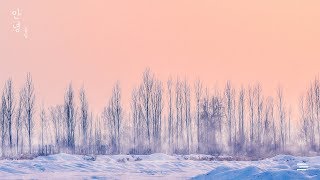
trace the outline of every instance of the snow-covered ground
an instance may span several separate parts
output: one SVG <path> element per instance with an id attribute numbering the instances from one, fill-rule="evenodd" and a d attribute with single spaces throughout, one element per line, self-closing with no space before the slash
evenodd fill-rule
<path id="1" fill-rule="evenodd" d="M 92 157 L 88 156 L 63 154 L 52 155 L 44 157 L 38 157 L 32 160 L 0 160 L 0 179 L 15 179 L 20 178 L 31 179 L 149 179 L 154 178 L 177 179 L 189 179 L 193 178 L 198 179 L 305 179 L 309 178 L 316 179 L 320 179 L 320 157 L 297 157 L 285 155 L 279 155 L 275 157 L 259 161 L 214 161 L 211 156 L 201 155 L 175 156 L 171 156 L 164 154 L 140 155 L 108 155 Z M 304 163 L 309 166 L 306 171 L 297 171 L 297 163 Z"/>

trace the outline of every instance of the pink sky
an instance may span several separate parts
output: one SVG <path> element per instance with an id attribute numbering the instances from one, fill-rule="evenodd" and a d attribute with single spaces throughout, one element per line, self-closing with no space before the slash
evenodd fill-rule
<path id="1" fill-rule="evenodd" d="M 37 89 L 37 103 L 51 105 L 63 102 L 63 94 L 68 83 L 72 81 L 77 90 L 83 83 L 88 93 L 91 108 L 99 112 L 106 103 L 112 87 L 116 80 L 120 81 L 124 94 L 123 98 L 129 100 L 132 88 L 140 82 L 142 71 L 148 66 L 162 80 L 166 80 L 169 75 L 176 75 L 187 76 L 191 82 L 198 77 L 211 87 L 215 85 L 223 86 L 226 80 L 231 80 L 235 85 L 253 83 L 260 80 L 265 95 L 273 95 L 277 86 L 282 83 L 289 103 L 297 103 L 298 98 L 312 79 L 319 74 L 320 56 L 320 0 L 268 0 L 263 1 L 251 0 L 221 0 L 217 1 L 211 0 L 196 1 L 184 0 L 141 0 L 133 1 L 113 0 L 115 1 L 99 0 L 90 1 L 84 0 L 52 1 L 34 0 L 2 0 L 0 4 L 0 83 L 2 87 L 6 79 L 12 76 L 17 92 L 25 78 L 27 72 L 31 72 Z M 24 40 L 23 33 L 14 33 L 12 26 L 14 20 L 10 12 L 20 7 L 23 25 L 27 27 L 29 32 L 29 38 Z"/>

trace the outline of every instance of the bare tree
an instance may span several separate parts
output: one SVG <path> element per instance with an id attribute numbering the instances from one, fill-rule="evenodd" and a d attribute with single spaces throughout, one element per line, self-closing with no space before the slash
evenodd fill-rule
<path id="1" fill-rule="evenodd" d="M 65 118 L 67 126 L 66 128 L 67 134 L 67 146 L 73 153 L 75 150 L 75 128 L 75 113 L 74 96 L 74 92 L 71 83 L 70 83 L 68 88 L 65 94 L 64 111 Z"/>
<path id="2" fill-rule="evenodd" d="M 122 120 L 122 114 L 121 97 L 121 91 L 119 83 L 117 82 L 113 90 L 113 98 L 112 98 L 114 102 L 115 108 L 114 110 L 115 114 L 115 129 L 116 133 L 115 133 L 117 141 L 117 152 L 120 153 L 120 131 Z"/>
<path id="3" fill-rule="evenodd" d="M 310 127 L 309 118 L 308 120 L 305 104 L 305 100 L 303 96 L 300 97 L 299 106 L 300 114 L 301 124 L 301 128 L 302 136 L 306 146 L 310 145 L 309 138 L 310 138 L 309 136 L 310 132 L 310 128 L 309 125 Z"/>
<path id="4" fill-rule="evenodd" d="M 261 143 L 261 133 L 260 133 L 262 129 L 262 121 L 263 105 L 263 101 L 262 92 L 261 94 L 262 90 L 260 84 L 257 84 L 255 88 L 256 97 L 257 113 L 257 129 L 256 127 L 257 131 L 257 145 L 259 146 Z"/>
<path id="5" fill-rule="evenodd" d="M 200 146 L 199 152 L 197 153 L 207 153 L 208 149 L 208 140 L 209 120 L 210 116 L 209 107 L 209 96 L 206 87 L 205 92 L 205 94 L 202 99 L 201 104 L 201 109 L 200 114 L 201 112 L 200 119 L 200 125 L 199 123 L 200 129 L 199 127 L 200 132 L 199 136 L 200 141 L 198 142 Z"/>
<path id="6" fill-rule="evenodd" d="M 153 74 L 151 74 L 149 69 L 147 69 L 143 74 L 143 82 L 140 87 L 139 92 L 140 98 L 141 96 L 142 104 L 141 102 L 142 118 L 143 116 L 146 124 L 147 136 L 148 147 L 150 150 L 151 146 L 151 122 L 150 124 L 151 118 L 151 99 L 152 91 L 154 83 L 154 78 Z"/>
<path id="7" fill-rule="evenodd" d="M 281 147 L 283 151 L 285 148 L 285 135 L 286 137 L 285 132 L 285 110 L 284 105 L 283 92 L 282 88 L 278 87 L 277 94 L 278 102 L 277 106 L 278 104 L 278 111 L 280 123 L 280 137 Z"/>
<path id="8" fill-rule="evenodd" d="M 104 151 L 102 147 L 102 135 L 101 126 L 101 122 L 99 117 L 97 117 L 95 121 L 95 139 L 94 137 L 95 141 L 95 153 L 101 154 L 105 152 Z"/>
<path id="9" fill-rule="evenodd" d="M 269 116 L 272 122 L 272 126 L 273 138 L 273 149 L 274 151 L 277 150 L 278 145 L 277 140 L 277 134 L 276 125 L 274 113 L 274 103 L 273 98 L 269 98 L 268 100 Z"/>
<path id="10" fill-rule="evenodd" d="M 242 86 L 241 89 L 239 93 L 238 110 L 238 117 L 239 123 L 238 121 L 239 129 L 239 135 L 238 148 L 236 148 L 240 151 L 242 151 L 245 143 L 245 131 L 244 127 L 245 107 L 245 90 Z"/>
<path id="11" fill-rule="evenodd" d="M 172 85 L 173 83 L 171 77 L 167 82 L 168 98 L 168 135 L 169 143 L 169 147 L 170 149 L 173 145 L 173 137 L 174 139 L 173 134 L 173 104 L 172 100 L 173 102 Z"/>
<path id="12" fill-rule="evenodd" d="M 184 80 L 183 87 L 183 96 L 184 102 L 185 120 L 187 141 L 187 152 L 190 153 L 190 140 L 192 139 L 191 134 L 191 122 L 190 103 L 190 87 L 187 81 L 188 80 Z"/>
<path id="13" fill-rule="evenodd" d="M 122 117 L 121 95 L 121 92 L 119 84 L 117 82 L 112 91 L 112 95 L 107 106 L 104 111 L 103 116 L 107 122 L 109 128 L 110 138 L 112 150 L 111 152 L 114 153 L 119 154 L 120 152 L 120 132 Z"/>
<path id="14" fill-rule="evenodd" d="M 27 132 L 28 137 L 29 149 L 29 154 L 31 154 L 32 150 L 32 136 L 34 125 L 34 121 L 33 116 L 35 112 L 35 107 L 34 109 L 35 102 L 35 98 L 34 87 L 32 79 L 30 73 L 28 73 L 25 85 L 23 89 L 22 98 L 23 96 L 23 103 L 24 111 L 26 118 L 25 124 Z"/>
<path id="15" fill-rule="evenodd" d="M 267 152 L 270 152 L 270 150 L 274 150 L 272 146 L 270 146 L 272 143 L 272 124 L 273 126 L 272 122 L 274 118 L 273 117 L 273 105 L 272 98 L 269 97 L 265 106 L 264 113 L 264 119 L 262 129 L 263 130 L 262 137 L 262 146 L 265 147 Z"/>
<path id="16" fill-rule="evenodd" d="M 5 148 L 5 144 L 6 140 L 5 142 L 7 132 L 7 128 L 6 113 L 6 101 L 4 93 L 3 94 L 1 100 L 2 100 L 1 103 L 1 142 L 2 156 L 5 156 L 6 149 Z"/>
<path id="17" fill-rule="evenodd" d="M 152 123 L 152 134 L 153 144 L 152 151 L 155 152 L 159 152 L 161 149 L 161 134 L 162 118 L 163 102 L 162 97 L 163 87 L 162 89 L 162 84 L 160 81 L 156 80 L 155 79 L 154 86 L 154 87 L 152 91 L 151 100 L 151 111 L 152 117 L 151 115 Z"/>
<path id="18" fill-rule="evenodd" d="M 255 99 L 255 94 L 253 89 L 251 88 L 253 87 L 249 87 L 248 91 L 248 95 L 249 111 L 250 122 L 249 125 L 250 131 L 249 140 L 250 144 L 250 148 L 253 148 L 254 134 L 254 120 L 255 110 L 254 112 L 255 103 L 254 105 Z"/>
<path id="19" fill-rule="evenodd" d="M 206 153 L 217 155 L 219 155 L 221 150 L 220 144 L 218 143 L 216 135 L 218 131 L 219 125 L 219 123 L 224 115 L 223 111 L 224 111 L 222 98 L 221 98 L 217 95 L 213 96 L 212 96 L 210 100 L 208 106 L 208 110 L 207 115 L 208 117 L 207 130 L 207 151 Z M 206 100 L 204 100 L 204 103 L 206 103 Z"/>
<path id="20" fill-rule="evenodd" d="M 45 135 L 47 131 L 47 119 L 44 107 L 42 107 L 40 112 L 41 128 L 41 154 L 45 154 L 44 151 L 44 139 L 47 138 L 49 137 L 44 137 L 47 135 Z"/>
<path id="21" fill-rule="evenodd" d="M 233 107 L 234 90 L 231 86 L 231 83 L 228 81 L 225 88 L 226 106 L 227 114 L 226 112 L 227 117 L 228 131 L 228 145 L 231 146 L 233 142 L 232 139 L 232 117 L 234 116 L 233 111 Z"/>
<path id="22" fill-rule="evenodd" d="M 88 153 L 94 153 L 95 149 L 94 148 L 96 142 L 95 139 L 95 128 L 94 130 L 95 123 L 94 125 L 95 121 L 94 123 L 93 113 L 91 111 L 89 118 L 89 138 L 88 136 L 89 142 L 88 144 L 89 148 Z"/>
<path id="23" fill-rule="evenodd" d="M 87 148 L 86 148 L 88 141 L 87 142 L 88 134 L 88 103 L 86 95 L 85 89 L 82 87 L 80 91 L 79 97 L 80 101 L 80 108 L 81 128 L 82 136 L 81 134 L 82 140 L 82 148 L 84 148 L 84 153 L 87 153 Z"/>
<path id="24" fill-rule="evenodd" d="M 182 84 L 178 77 L 177 79 L 176 82 L 175 92 L 175 96 L 176 102 L 175 101 L 176 115 L 175 124 L 176 128 L 175 133 L 176 137 L 174 138 L 176 139 L 175 148 L 176 153 L 181 153 L 181 150 L 182 152 L 184 148 L 182 142 L 182 123 L 183 107 L 183 103 L 182 88 Z"/>
<path id="25" fill-rule="evenodd" d="M 314 95 L 313 91 L 314 91 L 312 84 L 311 86 L 307 92 L 306 106 L 307 110 L 307 117 L 309 120 L 310 136 L 309 134 L 310 140 L 310 146 L 312 150 L 316 150 L 315 133 L 315 123 L 314 110 L 315 106 L 314 101 Z"/>
<path id="26" fill-rule="evenodd" d="M 290 106 L 288 114 L 288 134 L 287 132 L 288 136 L 288 140 L 290 143 L 291 139 L 291 118 L 292 110 Z"/>
<path id="27" fill-rule="evenodd" d="M 58 152 L 60 152 L 60 148 L 62 141 L 63 128 L 64 124 L 63 118 L 64 114 L 64 109 L 63 105 L 57 105 L 55 106 L 50 108 L 50 113 L 53 126 L 54 130 L 54 141 L 56 148 L 57 146 Z"/>
<path id="28" fill-rule="evenodd" d="M 200 137 L 200 103 L 202 95 L 202 84 L 200 80 L 197 80 L 195 83 L 195 88 L 196 104 L 196 113 L 197 129 L 197 139 L 198 145 L 197 150 L 199 153 L 200 147 L 199 148 Z"/>
<path id="29" fill-rule="evenodd" d="M 23 93 L 22 89 L 19 94 L 19 101 L 18 106 L 16 112 L 16 124 L 15 122 L 16 126 L 16 152 L 18 155 L 19 151 L 19 141 L 20 133 L 22 136 L 22 124 L 23 108 L 22 110 L 23 106 L 22 91 Z M 23 146 L 23 144 L 20 145 Z"/>
<path id="30" fill-rule="evenodd" d="M 314 114 L 317 123 L 318 139 L 318 150 L 320 150 L 320 86 L 319 79 L 317 77 L 314 81 L 313 86 L 314 93 L 313 91 L 314 97 L 314 110 L 315 116 Z"/>
<path id="31" fill-rule="evenodd" d="M 14 97 L 13 86 L 11 78 L 9 78 L 6 83 L 4 92 L 6 107 L 5 113 L 6 121 L 8 125 L 8 140 L 10 149 L 12 152 L 13 140 L 13 135 L 12 131 L 13 119 L 14 115 L 13 115 L 15 107 L 14 101 Z"/>
<path id="32" fill-rule="evenodd" d="M 144 148 L 144 135 L 145 123 L 142 122 L 142 113 L 139 95 L 139 91 L 135 89 L 132 92 L 132 96 L 131 107 L 133 122 L 133 141 L 134 146 L 132 152 L 133 153 L 142 153 L 142 149 Z"/>

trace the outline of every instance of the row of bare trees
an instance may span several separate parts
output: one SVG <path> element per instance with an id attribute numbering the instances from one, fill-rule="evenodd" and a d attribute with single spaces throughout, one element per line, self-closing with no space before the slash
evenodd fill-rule
<path id="1" fill-rule="evenodd" d="M 223 92 L 216 89 L 213 93 L 201 83 L 200 79 L 194 83 L 194 92 L 187 80 L 175 79 L 169 78 L 165 86 L 158 80 L 154 76 L 149 70 L 146 70 L 143 75 L 142 83 L 138 88 L 133 90 L 131 104 L 131 112 L 130 116 L 133 120 L 133 131 L 132 135 L 134 144 L 131 153 L 146 153 L 161 152 L 183 154 L 196 153 L 217 154 L 224 153 L 249 155 L 282 152 L 289 150 L 291 131 L 291 120 L 289 108 L 286 106 L 282 88 L 277 88 L 277 97 L 264 97 L 259 83 L 246 89 L 242 86 L 238 93 L 231 83 L 227 82 Z"/>
<path id="2" fill-rule="evenodd" d="M 318 78 L 317 78 L 312 82 L 311 82 L 309 87 L 305 95 L 300 97 L 300 116 L 302 124 L 302 131 L 301 136 L 306 143 L 307 147 L 307 149 L 310 149 L 314 151 L 320 151 L 320 82 Z"/>
<path id="3" fill-rule="evenodd" d="M 25 140 L 28 145 L 28 152 L 31 153 L 32 149 L 32 136 L 34 125 L 35 102 L 35 98 L 34 87 L 30 74 L 28 74 L 25 84 L 20 90 L 19 95 L 18 102 L 15 101 L 15 96 L 12 79 L 8 79 L 5 84 L 2 95 L 1 108 L 1 119 L 0 123 L 1 131 L 1 147 L 2 156 L 4 156 L 8 153 L 11 154 L 15 153 L 24 152 Z M 15 136 L 16 141 L 13 140 Z M 16 147 L 14 150 L 14 146 Z"/>
<path id="4" fill-rule="evenodd" d="M 130 102 L 130 108 L 126 113 L 123 106 L 120 84 L 116 83 L 102 113 L 94 115 L 90 110 L 86 92 L 83 86 L 77 94 L 70 83 L 67 87 L 64 98 L 64 102 L 59 105 L 48 107 L 37 107 L 35 103 L 35 93 L 33 82 L 30 74 L 27 75 L 26 81 L 16 97 L 12 80 L 8 79 L 4 86 L 1 100 L 0 123 L 1 153 L 3 157 L 25 154 L 47 154 L 63 152 L 82 154 L 118 154 L 123 153 L 144 154 L 160 152 L 171 154 L 181 154 L 200 153 L 217 155 L 222 154 L 253 156 L 262 156 L 287 152 L 295 146 L 300 147 L 301 143 L 307 150 L 320 151 L 320 83 L 318 79 L 312 82 L 305 96 L 300 98 L 300 111 L 299 124 L 296 120 L 296 131 L 292 131 L 291 112 L 285 101 L 283 90 L 279 87 L 275 97 L 264 96 L 260 84 L 237 89 L 228 81 L 222 91 L 218 89 L 210 90 L 199 79 L 193 84 L 186 79 L 176 78 L 169 78 L 166 83 L 161 82 L 148 68 L 143 74 L 141 84 L 133 89 Z M 300 140 L 300 144 L 296 140 L 293 147 L 291 139 Z"/>
<path id="5" fill-rule="evenodd" d="M 143 73 L 143 81 L 139 87 L 134 89 L 132 93 L 132 100 L 131 107 L 132 111 L 133 127 L 133 137 L 134 147 L 132 150 L 133 153 L 144 153 L 157 152 L 161 151 L 161 139 L 163 115 L 162 116 L 163 108 L 163 91 L 162 84 L 159 80 L 155 79 L 154 75 L 148 70 Z"/>

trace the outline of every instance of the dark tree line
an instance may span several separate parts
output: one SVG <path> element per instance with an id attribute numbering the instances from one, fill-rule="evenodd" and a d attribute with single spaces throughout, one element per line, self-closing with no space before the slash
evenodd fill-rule
<path id="1" fill-rule="evenodd" d="M 86 92 L 84 86 L 76 93 L 71 83 L 67 86 L 62 103 L 51 107 L 37 106 L 34 86 L 32 78 L 28 73 L 25 83 L 17 94 L 15 90 L 13 82 L 10 77 L 5 83 L 2 93 L 0 107 L 0 127 L 1 153 L 3 157 L 27 154 L 39 154 L 43 155 L 62 152 L 82 154 L 119 154 L 123 153 L 144 154 L 161 152 L 171 154 L 184 154 L 199 153 L 217 155 L 224 154 L 240 156 L 265 156 L 280 153 L 293 152 L 300 153 L 311 151 L 320 152 L 320 83 L 317 78 L 311 83 L 305 94 L 299 99 L 299 118 L 292 122 L 292 111 L 286 103 L 283 89 L 278 87 L 275 97 L 264 96 L 260 83 L 246 87 L 242 86 L 238 89 L 228 81 L 222 90 L 216 89 L 212 90 L 208 88 L 199 80 L 192 84 L 185 78 L 170 78 L 163 84 L 148 68 L 143 74 L 141 83 L 132 90 L 129 109 L 124 109 L 120 83 L 115 83 L 102 114 L 93 114 L 90 110 Z"/>

